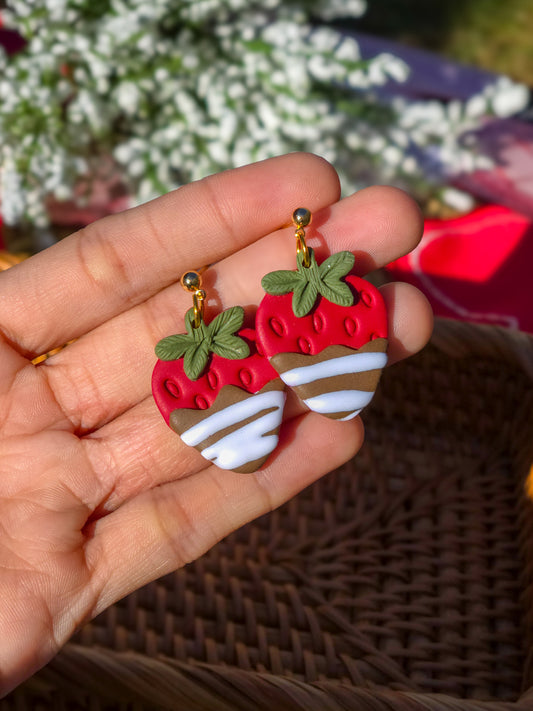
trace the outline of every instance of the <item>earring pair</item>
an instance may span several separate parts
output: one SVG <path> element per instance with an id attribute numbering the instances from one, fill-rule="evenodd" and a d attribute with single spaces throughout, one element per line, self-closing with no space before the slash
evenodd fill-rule
<path id="1" fill-rule="evenodd" d="M 152 389 L 155 401 L 166 422 L 186 444 L 197 448 L 205 458 L 222 468 L 244 473 L 256 471 L 263 465 L 278 445 L 287 388 L 291 388 L 307 408 L 327 417 L 339 420 L 353 419 L 371 400 L 387 358 L 387 317 L 382 295 L 372 284 L 353 273 L 355 256 L 347 251 L 333 254 L 318 265 L 313 249 L 306 244 L 306 229 L 311 222 L 311 212 L 299 207 L 292 215 L 296 242 L 296 270 L 280 270 L 264 275 L 262 284 L 265 294 L 257 310 L 253 327 L 244 327 L 244 308 L 234 306 L 220 313 L 207 323 L 204 318 L 205 293 L 200 273 L 192 271 L 182 275 L 181 284 L 192 295 L 193 305 L 185 315 L 186 333 L 169 336 L 159 341 L 155 350 L 158 360 L 152 375 Z"/>

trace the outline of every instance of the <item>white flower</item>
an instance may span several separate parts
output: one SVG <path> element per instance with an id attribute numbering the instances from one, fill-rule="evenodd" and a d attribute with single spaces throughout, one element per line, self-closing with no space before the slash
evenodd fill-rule
<path id="1" fill-rule="evenodd" d="M 385 163 L 386 163 L 393 167 L 397 167 L 402 162 L 403 154 L 402 150 L 397 146 L 393 145 L 389 145 L 384 148 L 381 154 L 381 156 Z"/>
<path id="2" fill-rule="evenodd" d="M 352 71 L 347 75 L 346 80 L 349 85 L 355 89 L 367 89 L 371 85 L 371 81 L 362 69 L 357 69 Z"/>
<path id="3" fill-rule="evenodd" d="M 54 191 L 54 195 L 57 200 L 62 201 L 70 200 L 73 195 L 73 190 L 71 186 L 63 184 L 58 184 Z"/>
<path id="4" fill-rule="evenodd" d="M 232 141 L 236 134 L 238 126 L 238 119 L 235 113 L 226 112 L 221 118 L 219 125 L 219 138 L 223 144 L 228 145 Z"/>
<path id="5" fill-rule="evenodd" d="M 399 58 L 387 53 L 383 53 L 376 58 L 381 61 L 385 73 L 392 79 L 400 83 L 407 80 L 410 71 L 408 66 L 404 61 Z"/>
<path id="6" fill-rule="evenodd" d="M 128 164 L 134 157 L 135 153 L 130 144 L 126 143 L 119 144 L 114 150 L 113 154 L 116 160 L 120 163 L 124 164 Z"/>
<path id="7" fill-rule="evenodd" d="M 371 154 L 379 154 L 384 150 L 386 143 L 384 136 L 377 134 L 375 134 L 368 139 L 365 144 Z"/>
<path id="8" fill-rule="evenodd" d="M 416 173 L 418 166 L 416 159 L 411 155 L 407 155 L 402 161 L 400 168 L 402 172 L 406 173 L 407 175 Z"/>
<path id="9" fill-rule="evenodd" d="M 333 30 L 322 26 L 321 28 L 315 29 L 311 34 L 309 38 L 315 50 L 322 53 L 330 53 L 334 52 L 339 44 L 339 34 Z"/>
<path id="10" fill-rule="evenodd" d="M 349 148 L 353 150 L 358 150 L 362 147 L 363 143 L 362 139 L 360 135 L 354 131 L 349 131 L 345 136 L 346 143 Z"/>
<path id="11" fill-rule="evenodd" d="M 503 78 L 494 85 L 494 93 L 492 97 L 492 107 L 496 115 L 503 118 L 511 116 L 525 109 L 529 103 L 530 95 L 529 89 L 524 85 L 515 83 L 505 78 Z"/>
<path id="12" fill-rule="evenodd" d="M 308 62 L 308 68 L 311 75 L 316 79 L 323 82 L 331 82 L 333 79 L 338 77 L 339 73 L 329 60 L 320 54 L 316 54 L 311 56 Z"/>
<path id="13" fill-rule="evenodd" d="M 440 196 L 444 203 L 461 212 L 468 212 L 472 210 L 474 206 L 474 199 L 470 194 L 452 187 L 447 187 L 441 191 Z"/>
<path id="14" fill-rule="evenodd" d="M 350 37 L 345 37 L 335 49 L 334 53 L 336 59 L 341 61 L 356 62 L 360 60 L 360 55 L 359 46 L 356 40 Z"/>
<path id="15" fill-rule="evenodd" d="M 219 163 L 221 165 L 227 164 L 229 156 L 226 147 L 217 140 L 213 140 L 208 142 L 207 147 L 208 152 L 211 158 L 215 163 Z"/>
<path id="16" fill-rule="evenodd" d="M 448 109 L 447 113 L 450 121 L 455 122 L 459 121 L 461 117 L 462 111 L 462 103 L 458 100 L 451 100 L 448 105 Z"/>
<path id="17" fill-rule="evenodd" d="M 143 158 L 139 157 L 131 161 L 128 165 L 128 171 L 132 176 L 137 177 L 143 176 L 146 172 L 146 164 Z"/>
<path id="18" fill-rule="evenodd" d="M 111 154 L 140 201 L 215 171 L 297 149 L 311 150 L 335 162 L 346 190 L 362 186 L 367 181 L 412 176 L 413 186 L 422 176 L 424 154 L 430 156 L 431 175 L 478 167 L 484 163 L 463 135 L 478 125 L 484 114 L 511 115 L 527 102 L 527 89 L 502 78 L 465 104 L 393 99 L 385 105 L 377 88 L 391 80 L 401 82 L 407 78 L 408 65 L 389 52 L 361 62 L 357 41 L 333 26 L 320 26 L 318 21 L 360 16 L 366 7 L 363 0 L 153 0 L 110 0 L 97 16 L 90 0 L 8 0 L 10 11 L 2 11 L 2 19 L 32 38 L 25 51 L 8 58 L 0 50 L 0 187 L 4 220 L 46 222 L 46 200 L 50 192 L 64 199 L 80 179 L 95 171 L 98 151 Z"/>
<path id="19" fill-rule="evenodd" d="M 472 118 L 478 118 L 486 114 L 488 108 L 488 104 L 486 98 L 482 95 L 476 94 L 469 99 L 466 103 L 465 108 L 465 113 L 467 117 Z"/>
<path id="20" fill-rule="evenodd" d="M 135 199 L 136 204 L 141 204 L 149 201 L 159 196 L 159 192 L 153 184 L 151 180 L 145 179 L 140 182 L 138 190 Z"/>
<path id="21" fill-rule="evenodd" d="M 118 85 L 115 91 L 115 97 L 119 107 L 127 114 L 134 114 L 137 110 L 141 95 L 138 87 L 132 81 L 126 81 L 118 84 Z"/>

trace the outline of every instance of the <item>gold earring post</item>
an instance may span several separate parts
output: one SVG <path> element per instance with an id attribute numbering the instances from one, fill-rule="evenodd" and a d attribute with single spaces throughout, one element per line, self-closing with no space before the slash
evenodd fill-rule
<path id="1" fill-rule="evenodd" d="M 297 244 L 297 254 L 302 254 L 302 263 L 305 268 L 309 267 L 311 262 L 308 249 L 305 238 L 305 229 L 311 222 L 312 216 L 310 211 L 306 208 L 298 208 L 293 212 L 292 221 L 296 228 L 295 232 L 295 236 Z"/>
<path id="2" fill-rule="evenodd" d="M 189 271 L 183 274 L 180 281 L 183 288 L 187 291 L 192 294 L 194 314 L 194 328 L 198 328 L 203 320 L 206 295 L 205 291 L 202 288 L 202 282 L 201 275 L 196 271 Z"/>

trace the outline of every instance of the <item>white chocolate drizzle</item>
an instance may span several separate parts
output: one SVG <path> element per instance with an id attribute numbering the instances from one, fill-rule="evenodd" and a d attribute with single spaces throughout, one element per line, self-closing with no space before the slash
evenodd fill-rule
<path id="1" fill-rule="evenodd" d="M 331 359 L 306 366 L 294 368 L 283 373 L 280 376 L 287 386 L 293 387 L 307 384 L 325 378 L 354 373 L 385 368 L 387 357 L 386 353 L 376 352 L 362 352 Z"/>
<path id="2" fill-rule="evenodd" d="M 371 401 L 374 393 L 357 390 L 344 390 L 336 391 L 326 392 L 314 397 L 307 398 L 303 401 L 310 409 L 320 414 L 328 414 L 346 412 L 352 413 L 343 419 L 351 419 Z"/>
<path id="3" fill-rule="evenodd" d="M 207 417 L 181 434 L 181 438 L 186 444 L 196 447 L 209 438 L 221 432 L 263 412 L 270 410 L 260 417 L 221 438 L 201 451 L 202 455 L 223 469 L 234 469 L 267 456 L 277 446 L 278 436 L 270 433 L 277 430 L 281 422 L 283 408 L 286 396 L 284 391 L 276 390 L 252 395 L 245 400 L 234 403 L 226 408 Z"/>
<path id="4" fill-rule="evenodd" d="M 265 457 L 277 447 L 278 435 L 266 434 L 279 426 L 281 418 L 278 409 L 267 414 L 224 437 L 202 451 L 204 457 L 224 469 L 235 469 L 249 462 Z"/>

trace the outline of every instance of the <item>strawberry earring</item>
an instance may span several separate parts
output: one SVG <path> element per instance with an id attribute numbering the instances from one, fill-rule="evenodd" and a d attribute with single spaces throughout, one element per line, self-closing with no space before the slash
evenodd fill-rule
<path id="1" fill-rule="evenodd" d="M 155 402 L 168 425 L 178 434 L 185 443 L 198 449 L 205 458 L 222 468 L 247 473 L 257 470 L 277 446 L 285 398 L 284 386 L 277 373 L 257 348 L 255 329 L 243 328 L 244 312 L 243 307 L 235 306 L 220 313 L 208 323 L 204 320 L 204 307 L 206 296 L 199 273 L 192 271 L 183 275 L 181 282 L 184 289 L 192 294 L 193 306 L 185 315 L 186 333 L 169 336 L 159 341 L 155 350 L 158 360 L 152 375 L 152 389 Z"/>
<path id="2" fill-rule="evenodd" d="M 257 337 L 263 351 L 286 385 L 292 388 L 309 409 L 334 419 L 349 420 L 356 416 L 371 400 L 387 360 L 387 316 L 383 299 L 378 289 L 353 273 L 354 255 L 347 251 L 333 254 L 319 265 L 312 249 L 307 246 L 305 239 L 305 228 L 311 223 L 311 213 L 306 208 L 299 208 L 293 214 L 297 247 L 297 271 L 273 271 L 263 278 L 262 285 L 266 293 L 257 311 L 256 320 Z"/>

